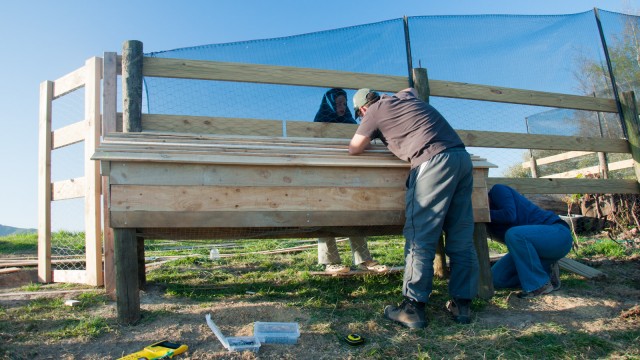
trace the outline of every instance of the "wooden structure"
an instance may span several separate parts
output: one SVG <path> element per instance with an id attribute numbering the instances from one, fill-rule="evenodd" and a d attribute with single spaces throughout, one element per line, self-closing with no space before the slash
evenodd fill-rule
<path id="1" fill-rule="evenodd" d="M 208 229 L 260 227 L 298 229 L 308 235 L 349 235 L 350 228 L 374 234 L 397 232 L 402 220 L 401 213 L 374 198 L 379 195 L 397 204 L 400 189 L 393 182 L 404 178 L 408 167 L 380 147 L 359 157 L 347 156 L 345 146 L 357 127 L 353 125 L 287 121 L 284 127 L 282 121 L 141 113 L 142 77 L 153 77 L 232 81 L 352 89 L 367 87 L 386 92 L 394 92 L 408 87 L 407 77 L 333 71 L 304 68 L 143 57 L 141 42 L 125 42 L 122 55 L 107 52 L 104 57 L 103 124 L 103 142 L 92 159 L 101 161 L 104 178 L 105 212 L 105 286 L 108 291 L 116 290 L 119 321 L 134 324 L 140 316 L 138 288 L 145 282 L 140 270 L 141 244 L 145 234 L 176 236 L 190 229 L 193 235 L 207 236 Z M 632 153 L 637 179 L 640 169 L 640 159 L 636 103 L 633 93 L 624 93 L 622 100 L 622 115 L 629 134 L 628 139 L 610 139 L 463 130 L 457 131 L 467 146 L 472 147 Z M 425 69 L 414 69 L 412 79 L 423 99 L 435 96 L 617 113 L 619 108 L 613 99 L 597 98 L 427 79 Z M 498 178 L 486 178 L 486 187 L 502 182 L 526 194 L 608 193 L 639 193 L 638 181 L 632 180 L 598 179 Z M 282 212 L 272 209 L 280 205 L 273 200 L 288 197 L 296 199 L 291 204 L 307 203 L 314 206 L 308 214 L 301 207 Z M 475 237 L 482 266 L 486 245 L 486 232 L 482 222 L 477 222 Z M 122 73 L 123 95 L 123 114 L 116 113 L 116 78 Z M 238 194 L 246 195 L 257 201 L 254 210 L 238 216 L 238 209 L 247 206 Z M 354 211 L 347 213 L 325 199 L 346 199 Z M 272 187 L 267 191 L 253 189 L 255 182 L 243 183 L 257 178 Z M 389 164 L 382 181 L 374 170 L 380 164 Z M 486 173 L 488 164 L 476 157 L 477 171 Z M 485 296 L 493 294 L 491 284 L 485 282 L 480 289 Z M 346 163 L 359 177 L 344 177 Z M 488 265 L 481 268 L 483 279 L 491 279 Z M 304 172 L 311 167 L 323 175 L 311 177 Z M 223 206 L 219 219 L 208 215 L 221 210 L 214 203 Z M 477 185 L 484 186 L 479 175 Z"/>
<path id="2" fill-rule="evenodd" d="M 84 66 L 54 81 L 44 81 L 40 86 L 39 134 L 38 195 L 38 279 L 42 282 L 75 282 L 98 286 L 103 286 L 102 244 L 101 233 L 102 224 L 101 195 L 101 180 L 98 163 L 90 159 L 100 141 L 101 127 L 100 100 L 103 59 L 95 57 L 87 60 Z M 51 263 L 51 203 L 54 201 L 84 197 L 85 243 L 85 270 L 52 270 Z M 80 142 L 84 142 L 84 177 L 52 182 L 51 175 L 51 163 L 52 151 Z M 84 119 L 59 129 L 52 129 L 52 102 L 80 88 L 84 88 Z"/>

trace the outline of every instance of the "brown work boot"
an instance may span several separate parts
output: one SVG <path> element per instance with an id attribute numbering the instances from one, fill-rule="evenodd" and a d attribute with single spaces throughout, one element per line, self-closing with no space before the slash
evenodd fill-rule
<path id="1" fill-rule="evenodd" d="M 453 299 L 448 301 L 445 305 L 445 309 L 449 312 L 455 322 L 461 324 L 467 324 L 471 323 L 471 309 L 470 311 L 471 300 L 467 299 L 461 299 L 453 300 Z"/>
<path id="2" fill-rule="evenodd" d="M 528 292 L 524 291 L 524 290 L 518 293 L 517 296 L 519 298 L 525 299 L 537 297 L 543 295 L 550 293 L 554 290 L 553 286 L 550 281 L 549 281 L 541 287 L 535 290 Z"/>
<path id="3" fill-rule="evenodd" d="M 385 318 L 396 322 L 413 329 L 418 329 L 425 328 L 427 325 L 425 310 L 425 303 L 418 302 L 412 299 L 406 298 L 399 306 L 387 305 L 384 310 L 384 314 Z"/>

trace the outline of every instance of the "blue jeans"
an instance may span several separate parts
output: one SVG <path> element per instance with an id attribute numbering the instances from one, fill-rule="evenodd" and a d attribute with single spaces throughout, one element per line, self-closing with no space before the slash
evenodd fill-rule
<path id="1" fill-rule="evenodd" d="M 433 263 L 440 234 L 445 231 L 445 252 L 450 260 L 451 274 L 449 284 L 449 295 L 457 299 L 472 299 L 477 295 L 478 285 L 478 261 L 473 241 L 474 222 L 471 198 L 473 189 L 472 162 L 465 149 L 451 149 L 436 155 L 418 167 L 412 169 L 407 182 L 406 205 L 406 220 L 403 232 L 405 239 L 405 269 L 403 283 L 403 295 L 420 302 L 427 302 L 432 291 Z"/>
<path id="2" fill-rule="evenodd" d="M 573 238 L 571 232 L 568 227 L 560 223 L 549 225 L 530 225 L 516 226 L 506 231 L 504 240 L 509 252 L 491 267 L 494 287 L 499 288 L 512 288 L 521 287 L 524 291 L 529 292 L 540 288 L 549 282 L 550 265 L 567 255 L 571 249 Z"/>

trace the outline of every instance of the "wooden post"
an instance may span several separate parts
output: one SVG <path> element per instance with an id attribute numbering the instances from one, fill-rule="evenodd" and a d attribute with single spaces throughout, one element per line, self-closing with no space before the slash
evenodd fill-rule
<path id="1" fill-rule="evenodd" d="M 138 279 L 136 275 L 138 272 L 137 242 L 135 229 L 123 228 L 116 228 L 114 231 L 114 249 L 116 277 L 117 301 L 117 307 L 118 321 L 123 324 L 129 325 L 134 324 L 140 319 L 140 301 Z"/>
<path id="2" fill-rule="evenodd" d="M 137 251 L 138 273 L 138 283 L 139 289 L 144 289 L 146 285 L 146 279 L 145 258 L 144 241 L 144 237 L 138 236 L 136 237 L 137 247 Z"/>
<path id="3" fill-rule="evenodd" d="M 495 291 L 492 282 L 491 266 L 489 259 L 489 253 L 487 239 L 486 223 L 475 223 L 474 230 L 474 245 L 477 253 L 479 265 L 479 281 L 478 296 L 483 299 L 489 299 L 494 295 Z"/>
<path id="4" fill-rule="evenodd" d="M 537 161 L 533 153 L 532 149 L 529 149 L 530 157 L 530 169 L 532 178 L 538 178 L 537 163 Z"/>
<path id="5" fill-rule="evenodd" d="M 122 79 L 123 107 L 123 132 L 140 132 L 142 129 L 141 121 L 142 113 L 142 93 L 143 77 L 142 73 L 143 59 L 143 43 L 134 39 L 123 43 L 122 64 Z"/>
<path id="6" fill-rule="evenodd" d="M 85 62 L 85 132 L 84 157 L 85 181 L 84 208 L 86 259 L 86 281 L 87 285 L 103 286 L 102 242 L 101 205 L 101 182 L 99 162 L 91 159 L 100 142 L 101 126 L 100 102 L 102 70 L 102 59 L 94 57 Z"/>
<path id="7" fill-rule="evenodd" d="M 39 115 L 39 136 L 38 183 L 38 281 L 45 283 L 52 283 L 51 258 L 51 209 L 52 187 L 51 180 L 52 122 L 52 105 L 54 89 L 54 83 L 50 81 L 40 83 Z"/>
<path id="8" fill-rule="evenodd" d="M 445 236 L 443 232 L 438 240 L 438 244 L 436 249 L 436 253 L 433 266 L 434 272 L 434 276 L 445 279 L 449 277 L 449 273 L 446 262 L 446 257 L 444 247 L 444 238 Z"/>
<path id="9" fill-rule="evenodd" d="M 426 68 L 413 68 L 413 77 L 414 87 L 417 91 L 419 95 L 420 99 L 428 103 L 429 103 L 430 91 L 427 72 Z"/>
<path id="10" fill-rule="evenodd" d="M 628 139 L 631 150 L 632 157 L 634 161 L 633 166 L 636 178 L 636 182 L 640 182 L 640 127 L 638 123 L 638 111 L 634 93 L 635 92 L 631 91 L 623 93 L 621 99 L 622 115 L 626 126 Z"/>
<path id="11" fill-rule="evenodd" d="M 114 245 L 113 230 L 110 226 L 109 201 L 109 170 L 107 165 L 104 165 L 102 171 L 103 218 L 104 276 L 104 284 L 106 295 L 115 301 L 116 297 L 115 272 L 114 255 Z M 105 136 L 110 133 L 116 132 L 117 106 L 117 53 L 113 52 L 105 52 L 103 64 L 103 108 L 102 135 Z"/>

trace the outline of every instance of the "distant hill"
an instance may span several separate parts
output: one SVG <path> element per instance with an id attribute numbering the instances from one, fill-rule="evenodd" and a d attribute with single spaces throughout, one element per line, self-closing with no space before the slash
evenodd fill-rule
<path id="1" fill-rule="evenodd" d="M 1 225 L 0 223 L 0 236 L 4 236 L 9 235 L 23 233 L 33 233 L 37 232 L 37 229 L 30 229 L 18 228 L 7 226 Z"/>

